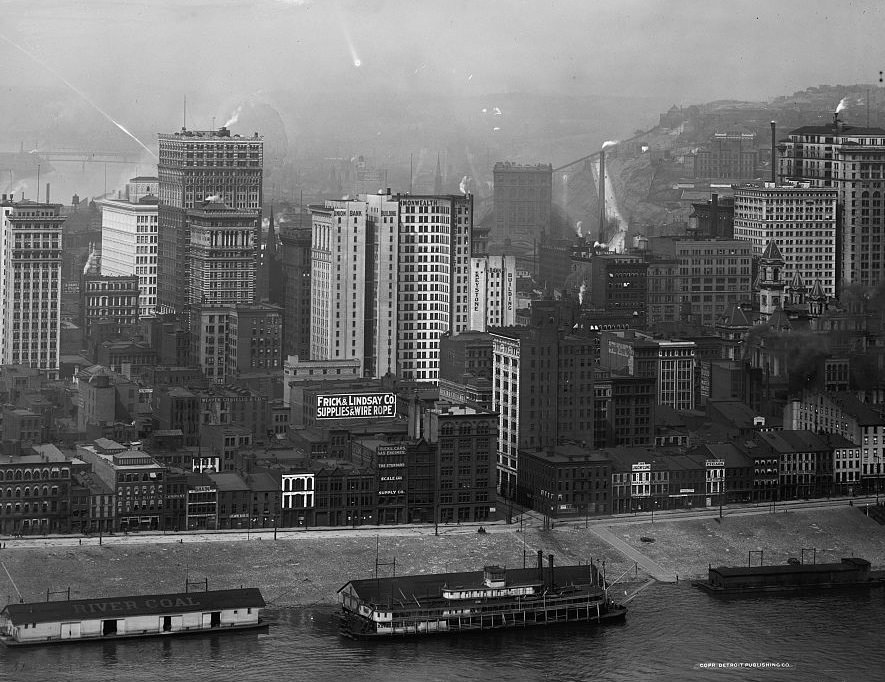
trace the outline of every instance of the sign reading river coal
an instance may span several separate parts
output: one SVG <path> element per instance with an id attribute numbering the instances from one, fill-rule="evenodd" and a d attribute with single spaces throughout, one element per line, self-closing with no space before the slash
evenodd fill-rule
<path id="1" fill-rule="evenodd" d="M 396 413 L 396 397 L 394 393 L 363 393 L 357 394 L 318 395 L 316 418 L 321 419 L 376 418 L 383 417 L 394 417 Z"/>

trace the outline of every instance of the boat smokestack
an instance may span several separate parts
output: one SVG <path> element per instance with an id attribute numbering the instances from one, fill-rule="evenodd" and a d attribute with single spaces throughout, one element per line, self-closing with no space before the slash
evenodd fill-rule
<path id="1" fill-rule="evenodd" d="M 554 559 L 554 555 L 552 554 L 548 554 L 549 572 L 549 587 L 554 590 L 555 587 L 555 578 Z"/>
<path id="2" fill-rule="evenodd" d="M 606 221 L 605 198 L 605 149 L 600 149 L 599 166 L 598 199 L 599 205 L 599 232 L 597 240 L 600 244 L 606 243 Z"/>
<path id="3" fill-rule="evenodd" d="M 776 144 L 776 121 L 770 121 L 771 135 L 771 182 L 776 185 L 777 167 Z"/>

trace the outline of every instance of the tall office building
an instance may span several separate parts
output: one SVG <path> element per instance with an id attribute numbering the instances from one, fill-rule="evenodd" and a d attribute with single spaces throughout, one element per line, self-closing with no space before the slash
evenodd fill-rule
<path id="1" fill-rule="evenodd" d="M 56 204 L 43 204 L 26 201 L 14 203 L 4 195 L 0 207 L 0 301 L 2 305 L 2 326 L 0 330 L 0 356 L 3 364 L 20 364 L 40 369 L 48 378 L 57 379 L 59 372 L 59 356 L 62 244 L 62 228 L 65 218 L 61 214 L 61 206 Z"/>
<path id="2" fill-rule="evenodd" d="M 300 214 L 297 221 L 291 223 L 280 221 L 280 238 L 282 254 L 282 262 L 284 322 L 284 356 L 295 355 L 304 358 L 310 358 L 311 285 L 311 250 L 312 230 L 308 221 L 302 224 Z"/>
<path id="3" fill-rule="evenodd" d="M 734 196 L 734 238 L 752 243 L 753 256 L 761 257 L 771 240 L 776 243 L 784 259 L 783 279 L 789 283 L 797 274 L 810 288 L 818 281 L 827 297 L 835 297 L 836 279 L 837 190 L 833 188 L 812 187 L 810 182 L 779 184 L 767 182 L 760 184 L 737 185 Z"/>
<path id="4" fill-rule="evenodd" d="M 495 229 L 492 238 L 497 242 L 503 243 L 505 249 L 509 250 L 511 246 L 523 256 L 532 253 L 535 240 L 541 238 L 542 234 L 549 231 L 552 201 L 552 164 L 542 164 L 526 165 L 507 162 L 497 162 L 493 168 Z"/>
<path id="5" fill-rule="evenodd" d="M 468 328 L 469 285 L 473 205 L 472 196 L 443 195 L 439 196 L 389 195 L 364 195 L 357 200 L 334 200 L 311 208 L 313 228 L 311 282 L 311 360 L 360 359 L 365 377 L 381 377 L 389 372 L 405 379 L 437 381 L 439 363 L 439 339 L 442 334 L 463 332 Z"/>
<path id="6" fill-rule="evenodd" d="M 219 200 L 203 201 L 199 207 L 186 211 L 186 217 L 189 227 L 189 280 L 186 299 L 190 306 L 233 306 L 253 303 L 255 296 L 257 260 L 255 239 L 258 226 L 258 216 L 255 211 L 234 209 Z"/>
<path id="7" fill-rule="evenodd" d="M 516 261 L 514 256 L 479 256 L 470 259 L 471 274 L 470 279 L 471 290 L 469 327 L 471 331 L 486 331 L 487 327 L 503 327 L 514 326 L 516 322 Z"/>
<path id="8" fill-rule="evenodd" d="M 836 254 L 837 271 L 835 280 L 837 289 L 844 284 L 854 283 L 866 286 L 877 286 L 885 276 L 885 217 L 883 199 L 885 176 L 885 129 L 874 127 L 860 127 L 844 124 L 836 114 L 832 123 L 821 126 L 805 126 L 789 132 L 788 138 L 779 145 L 781 178 L 809 182 L 811 187 L 834 189 L 837 194 L 837 225 L 840 231 Z"/>
<path id="9" fill-rule="evenodd" d="M 182 130 L 171 134 L 160 134 L 158 172 L 159 183 L 158 266 L 158 312 L 181 312 L 194 301 L 189 300 L 190 266 L 190 223 L 188 212 L 208 200 L 221 201 L 233 210 L 252 212 L 256 226 L 260 226 L 263 171 L 263 139 L 256 133 L 250 137 L 234 136 L 225 126 L 217 130 L 201 131 Z"/>
<path id="10" fill-rule="evenodd" d="M 398 375 L 404 379 L 437 381 L 439 373 L 439 337 L 447 331 L 456 334 L 468 329 L 470 257 L 473 216 L 473 195 L 442 195 L 438 196 L 397 196 L 400 209 L 400 229 L 398 325 Z"/>
<path id="11" fill-rule="evenodd" d="M 591 338 L 572 334 L 559 309 L 554 306 L 534 306 L 532 326 L 503 329 L 490 333 L 493 345 L 492 376 L 493 381 L 492 410 L 498 413 L 497 482 L 499 492 L 510 497 L 515 493 L 519 467 L 519 449 L 524 448 L 543 448 L 555 446 L 564 438 L 592 446 L 594 435 L 594 350 Z"/>
<path id="12" fill-rule="evenodd" d="M 102 220 L 101 269 L 103 275 L 117 277 L 137 275 L 139 285 L 138 315 L 142 317 L 155 314 L 157 305 L 157 282 L 158 180 L 154 177 L 137 177 L 130 180 L 121 196 L 116 199 L 103 199 L 96 202 L 101 210 Z"/>
<path id="13" fill-rule="evenodd" d="M 752 248 L 748 242 L 737 239 L 716 239 L 663 236 L 649 239 L 650 250 L 665 260 L 650 260 L 648 268 L 648 323 L 654 323 L 677 319 L 688 312 L 696 323 L 711 328 L 732 305 L 752 302 Z"/>

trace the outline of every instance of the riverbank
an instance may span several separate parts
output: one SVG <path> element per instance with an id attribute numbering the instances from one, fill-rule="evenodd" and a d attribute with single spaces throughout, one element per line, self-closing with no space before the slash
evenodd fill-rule
<path id="1" fill-rule="evenodd" d="M 0 559 L 10 575 L 0 570 L 0 599 L 17 601 L 19 591 L 26 601 L 45 600 L 47 590 L 70 592 L 71 598 L 184 591 L 186 581 L 208 581 L 210 590 L 252 585 L 261 589 L 270 606 L 301 606 L 336 603 L 336 590 L 350 580 L 375 575 L 376 549 L 380 575 L 477 570 L 489 562 L 511 567 L 534 566 L 538 549 L 553 554 L 558 565 L 605 561 L 608 576 L 640 581 L 647 577 L 640 567 L 577 522 L 547 530 L 530 526 L 518 533 L 515 526 L 498 526 L 483 535 L 471 529 L 443 528 L 439 536 L 416 533 L 414 528 L 388 529 L 379 538 L 370 532 L 342 535 L 306 533 L 276 540 L 267 532 L 247 540 L 202 542 L 190 536 L 183 542 L 151 542 L 151 537 L 129 538 L 127 544 L 34 547 L 20 544 L 0 552 Z M 746 565 L 749 550 L 763 550 L 765 564 L 785 563 L 789 557 L 799 557 L 802 549 L 816 548 L 817 562 L 836 561 L 845 556 L 863 556 L 876 567 L 885 568 L 885 528 L 848 507 L 748 516 L 726 516 L 721 524 L 713 519 L 660 521 L 625 525 L 612 524 L 608 529 L 631 547 L 679 576 L 680 580 L 706 575 L 708 565 Z"/>

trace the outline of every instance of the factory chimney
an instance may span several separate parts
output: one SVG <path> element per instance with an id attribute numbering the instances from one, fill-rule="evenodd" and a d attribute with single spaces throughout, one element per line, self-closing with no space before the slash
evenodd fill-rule
<path id="1" fill-rule="evenodd" d="M 605 197 L 605 149 L 600 149 L 599 166 L 598 199 L 599 205 L 599 232 L 597 240 L 601 244 L 606 243 L 606 220 Z"/>
<path id="2" fill-rule="evenodd" d="M 770 121 L 771 133 L 771 182 L 776 185 L 777 172 L 776 139 L 776 121 Z"/>

